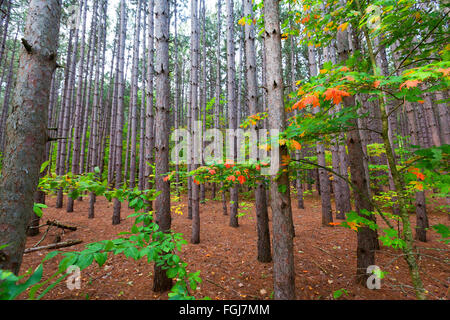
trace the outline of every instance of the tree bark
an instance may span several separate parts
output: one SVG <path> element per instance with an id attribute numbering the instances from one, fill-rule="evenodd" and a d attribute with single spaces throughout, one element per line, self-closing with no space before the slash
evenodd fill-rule
<path id="1" fill-rule="evenodd" d="M 169 172 L 169 135 L 170 131 L 169 122 L 169 98 L 170 94 L 169 71 L 169 0 L 155 0 L 155 28 L 156 50 L 155 75 L 156 81 L 156 125 L 157 127 L 155 139 L 155 171 L 156 191 L 162 192 L 155 201 L 156 217 L 156 222 L 159 226 L 161 231 L 168 233 L 171 227 L 170 198 L 170 181 L 164 181 L 164 175 Z M 158 292 L 163 292 L 169 290 L 172 285 L 172 280 L 167 277 L 166 271 L 155 265 L 153 291 Z"/>
<path id="2" fill-rule="evenodd" d="M 60 0 L 32 0 L 30 4 L 22 43 L 27 44 L 29 48 L 22 48 L 21 52 L 12 113 L 7 122 L 7 143 L 0 184 L 0 246 L 8 244 L 8 246 L 0 250 L 0 269 L 9 270 L 18 275 L 25 247 L 26 231 L 32 212 L 34 195 L 39 180 L 40 168 L 43 158 L 48 137 L 47 132 L 48 110 L 50 89 L 52 76 L 56 68 L 56 62 L 58 45 L 61 4 Z"/>
<path id="3" fill-rule="evenodd" d="M 295 276 L 293 246 L 293 235 L 292 231 L 293 227 L 289 177 L 288 173 L 283 171 L 287 167 L 282 162 L 283 156 L 287 158 L 288 154 L 287 146 L 281 146 L 279 150 L 278 160 L 279 168 L 277 174 L 271 177 L 271 201 L 273 225 L 273 249 L 274 269 L 273 273 L 274 281 L 274 299 L 291 300 L 295 299 Z M 283 91 L 281 41 L 279 1 L 275 0 L 264 0 L 265 34 L 265 45 L 267 76 L 266 88 L 267 90 L 267 102 L 269 106 L 269 129 L 276 129 L 282 132 L 285 128 L 285 113 Z M 272 163 L 276 160 L 272 158 Z M 283 193 L 283 186 L 285 190 Z"/>

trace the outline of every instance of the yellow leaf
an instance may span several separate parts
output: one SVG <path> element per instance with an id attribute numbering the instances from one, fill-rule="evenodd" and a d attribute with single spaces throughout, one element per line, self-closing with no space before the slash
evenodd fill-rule
<path id="1" fill-rule="evenodd" d="M 342 32 L 346 30 L 348 26 L 348 22 L 344 23 L 338 26 L 337 30 L 339 31 L 343 31 Z"/>

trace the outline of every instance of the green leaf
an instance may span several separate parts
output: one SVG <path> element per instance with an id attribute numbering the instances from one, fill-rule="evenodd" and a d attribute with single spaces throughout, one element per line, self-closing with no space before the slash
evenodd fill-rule
<path id="1" fill-rule="evenodd" d="M 168 278 L 175 278 L 178 273 L 178 267 L 175 267 L 167 270 L 167 274 Z"/>
<path id="2" fill-rule="evenodd" d="M 99 267 L 101 267 L 105 264 L 106 260 L 107 262 L 108 254 L 105 252 L 101 253 L 95 253 L 94 256 L 95 261 L 98 263 Z"/>
<path id="3" fill-rule="evenodd" d="M 49 160 L 45 162 L 41 165 L 40 172 L 41 173 L 43 173 L 48 166 L 50 162 L 50 160 Z"/>

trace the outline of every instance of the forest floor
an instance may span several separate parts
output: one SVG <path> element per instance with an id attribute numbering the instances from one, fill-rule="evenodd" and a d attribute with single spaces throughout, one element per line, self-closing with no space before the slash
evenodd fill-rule
<path id="1" fill-rule="evenodd" d="M 305 196 L 305 210 L 292 208 L 296 233 L 294 244 L 297 298 L 303 300 L 333 299 L 333 291 L 346 288 L 348 294 L 339 298 L 348 300 L 415 299 L 406 263 L 398 250 L 384 247 L 376 254 L 376 264 L 384 271 L 388 272 L 379 290 L 371 290 L 355 284 L 356 254 L 356 232 L 340 227 L 322 227 L 320 200 L 317 196 Z M 229 228 L 229 217 L 222 214 L 222 202 L 209 200 L 201 206 L 201 243 L 197 245 L 189 244 L 185 245 L 180 255 L 188 264 L 188 270 L 192 272 L 200 270 L 203 281 L 194 295 L 198 298 L 207 296 L 213 299 L 270 299 L 273 291 L 272 263 L 259 263 L 256 259 L 256 221 L 252 202 L 248 200 L 249 208 L 245 216 L 239 219 L 239 228 Z M 128 300 L 167 299 L 167 293 L 159 294 L 152 292 L 153 265 L 147 263 L 146 259 L 137 262 L 122 255 L 111 256 L 102 268 L 95 263 L 81 273 L 81 289 L 70 291 L 64 281 L 46 295 L 43 299 L 82 299 L 103 300 L 124 299 Z M 118 238 L 117 233 L 129 231 L 132 225 L 132 219 L 126 219 L 118 226 L 111 226 L 113 205 L 103 198 L 97 198 L 94 220 L 88 220 L 88 199 L 75 202 L 75 212 L 67 213 L 62 209 L 55 209 L 55 199 L 47 197 L 48 209 L 44 210 L 43 221 L 56 220 L 64 224 L 78 227 L 78 231 L 62 233 L 53 227 L 40 245 L 50 244 L 60 237 L 64 241 L 76 239 L 83 240 L 83 244 L 60 250 L 65 251 L 82 250 L 87 243 Z M 419 261 L 424 284 L 430 299 L 449 299 L 450 268 L 448 263 L 450 246 L 438 241 L 440 236 L 433 231 L 428 231 L 428 243 L 416 243 L 422 256 Z M 185 239 L 189 242 L 191 231 L 191 221 L 187 219 L 187 206 L 186 197 L 182 197 L 181 203 L 172 203 L 172 207 L 180 205 L 184 215 L 173 214 L 172 226 L 175 232 L 184 234 Z M 36 268 L 48 251 L 25 254 L 21 274 L 30 268 Z M 430 226 L 440 223 L 448 224 L 446 213 L 429 210 Z M 44 264 L 44 279 L 57 270 L 58 258 Z M 43 227 L 39 235 L 28 239 L 26 248 L 30 248 L 41 239 L 47 227 Z M 134 213 L 122 204 L 122 218 Z M 411 215 L 411 220 L 415 225 L 415 217 Z"/>

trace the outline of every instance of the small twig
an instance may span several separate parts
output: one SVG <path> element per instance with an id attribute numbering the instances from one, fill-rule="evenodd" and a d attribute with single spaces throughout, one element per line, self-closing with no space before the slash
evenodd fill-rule
<path id="1" fill-rule="evenodd" d="M 322 251 L 322 252 L 326 253 L 332 257 L 337 258 L 335 259 L 341 260 L 340 258 L 334 255 L 322 248 L 312 245 L 311 246 L 313 247 Z"/>
<path id="2" fill-rule="evenodd" d="M 320 265 L 316 262 L 314 260 L 310 259 L 311 261 L 312 262 L 320 269 L 327 275 L 328 275 L 328 272 Z"/>
<path id="3" fill-rule="evenodd" d="M 34 248 L 38 246 L 46 237 L 48 233 L 52 226 L 50 225 L 49 225 L 43 236 L 33 247 Z"/>
<path id="4" fill-rule="evenodd" d="M 224 290 L 225 291 L 230 290 L 234 292 L 240 296 L 242 295 L 241 293 L 237 291 L 232 288 L 230 288 L 228 289 L 212 281 L 207 278 L 205 278 L 206 281 Z M 258 299 L 259 301 L 260 297 L 255 296 L 251 295 L 246 295 L 251 297 L 253 297 L 251 298 Z"/>

